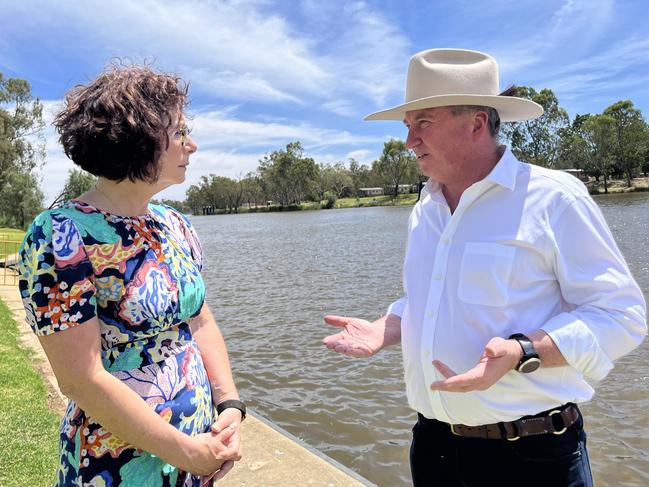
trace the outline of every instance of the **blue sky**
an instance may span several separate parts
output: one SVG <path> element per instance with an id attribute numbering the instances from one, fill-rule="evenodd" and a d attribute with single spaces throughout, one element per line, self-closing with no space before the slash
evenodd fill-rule
<path id="1" fill-rule="evenodd" d="M 183 199 L 185 190 L 205 173 L 237 177 L 255 169 L 264 153 L 284 147 L 290 141 L 301 140 L 308 155 L 323 163 L 347 161 L 350 156 L 367 164 L 379 156 L 384 141 L 390 137 L 405 138 L 405 128 L 397 122 L 362 122 L 363 115 L 402 103 L 407 63 L 413 53 L 436 46 L 478 49 L 494 56 L 499 63 L 501 88 L 513 83 L 552 89 L 572 117 L 578 113 L 597 113 L 620 99 L 631 99 L 645 114 L 649 114 L 649 3 L 642 0 L 521 0 L 517 1 L 437 0 L 394 0 L 372 1 L 314 0 L 277 1 L 267 0 L 114 0 L 58 0 L 0 0 L 0 72 L 29 80 L 35 95 L 45 102 L 48 123 L 68 88 L 93 78 L 113 56 L 138 61 L 152 61 L 160 70 L 175 71 L 190 82 L 192 125 L 200 151 L 192 157 L 186 183 L 166 189 L 160 197 Z M 47 157 L 42 185 L 48 204 L 62 188 L 68 171 L 73 166 L 58 147 L 54 131 L 47 128 Z"/>

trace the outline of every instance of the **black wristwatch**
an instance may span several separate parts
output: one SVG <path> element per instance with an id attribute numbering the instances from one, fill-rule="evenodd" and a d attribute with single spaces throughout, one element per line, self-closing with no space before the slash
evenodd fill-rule
<path id="1" fill-rule="evenodd" d="M 232 408 L 238 409 L 241 413 L 241 420 L 243 421 L 246 416 L 246 406 L 242 401 L 238 400 L 226 400 L 216 405 L 216 410 L 219 416 L 225 409 Z"/>
<path id="2" fill-rule="evenodd" d="M 518 341 L 523 351 L 523 355 L 515 368 L 519 373 L 531 373 L 538 369 L 541 365 L 541 361 L 538 354 L 529 338 L 525 335 L 521 333 L 516 333 L 509 336 L 509 339 L 514 339 Z"/>

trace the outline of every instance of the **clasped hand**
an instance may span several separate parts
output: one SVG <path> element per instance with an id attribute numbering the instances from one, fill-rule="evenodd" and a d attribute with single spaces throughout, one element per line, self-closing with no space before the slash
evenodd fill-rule
<path id="1" fill-rule="evenodd" d="M 445 364 L 435 359 L 432 363 L 440 373 L 444 376 L 445 380 L 433 382 L 430 387 L 433 390 L 449 392 L 460 392 L 481 391 L 489 388 L 499 380 L 517 364 L 520 359 L 522 352 L 520 345 L 514 340 L 507 340 L 500 337 L 495 337 L 488 342 L 476 366 L 464 373 L 458 374 Z"/>
<path id="2" fill-rule="evenodd" d="M 240 460 L 242 455 L 241 446 L 241 413 L 236 409 L 230 408 L 222 412 L 211 427 L 211 432 L 200 434 L 194 437 L 201 445 L 202 454 L 194 459 L 196 464 L 196 473 L 202 474 L 201 485 L 210 485 L 210 481 L 217 481 L 224 477 L 234 466 L 234 462 Z"/>

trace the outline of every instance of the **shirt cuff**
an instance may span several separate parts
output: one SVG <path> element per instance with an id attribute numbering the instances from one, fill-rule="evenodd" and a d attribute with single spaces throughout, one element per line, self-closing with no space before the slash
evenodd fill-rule
<path id="1" fill-rule="evenodd" d="M 613 367 L 613 363 L 602 350 L 595 335 L 585 323 L 569 313 L 561 313 L 547 322 L 542 328 L 552 339 L 570 366 L 578 370 L 588 377 L 595 380 L 601 380 L 608 374 Z"/>
<path id="2" fill-rule="evenodd" d="M 393 314 L 402 317 L 407 301 L 407 297 L 403 297 L 389 305 L 387 310 L 387 314 Z"/>

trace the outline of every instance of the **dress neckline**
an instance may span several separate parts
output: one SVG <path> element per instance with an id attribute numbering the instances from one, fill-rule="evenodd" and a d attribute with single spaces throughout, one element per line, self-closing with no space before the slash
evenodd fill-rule
<path id="1" fill-rule="evenodd" d="M 151 210 L 151 203 L 148 204 L 148 210 L 146 214 L 133 216 L 126 216 L 114 214 L 104 210 L 84 201 L 80 200 L 76 198 L 70 199 L 70 203 L 77 207 L 84 209 L 90 209 L 112 219 L 122 220 L 137 221 L 151 220 L 155 218 Z"/>

